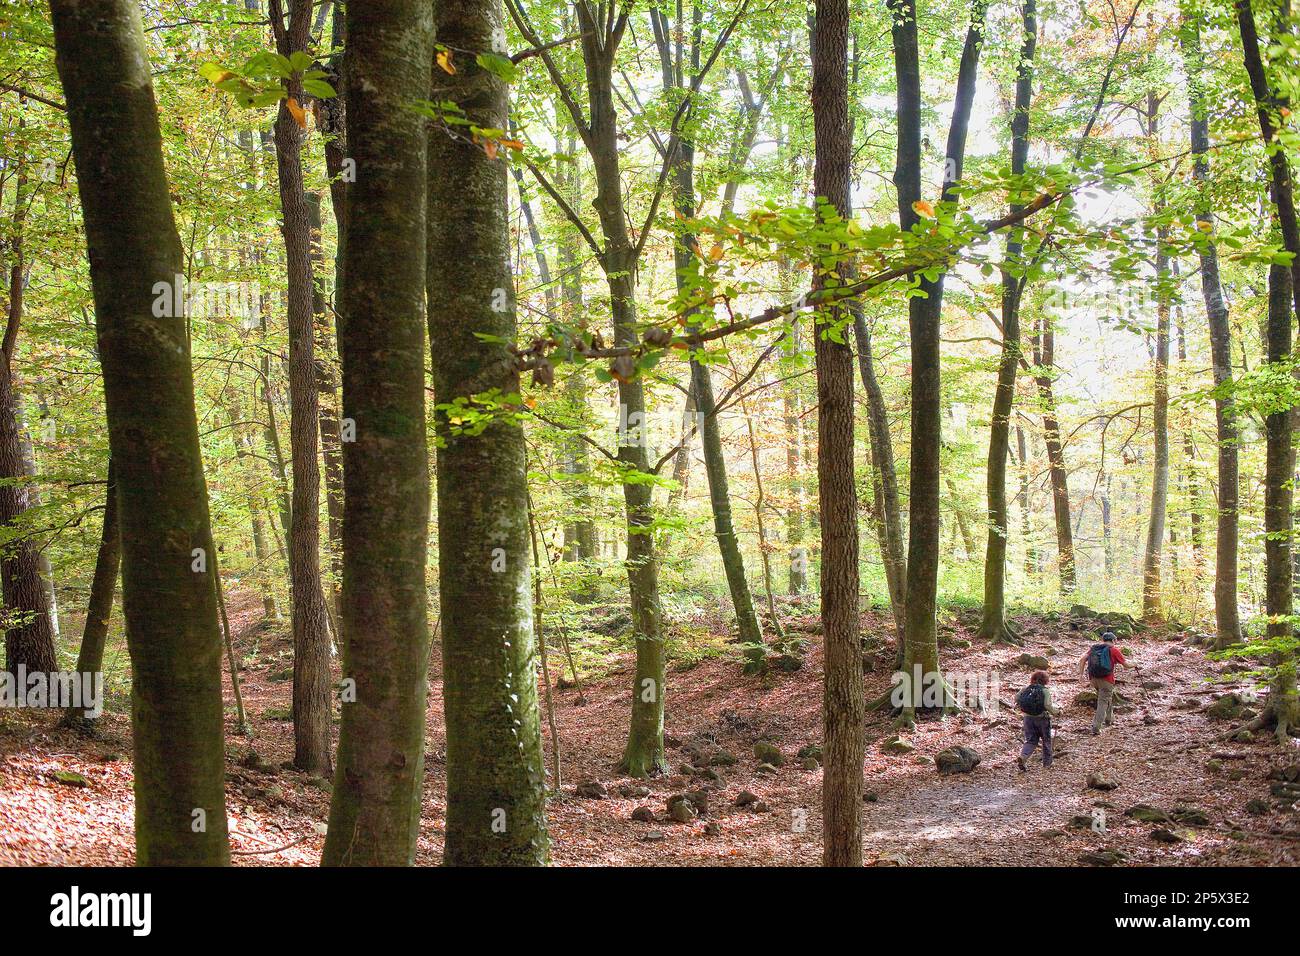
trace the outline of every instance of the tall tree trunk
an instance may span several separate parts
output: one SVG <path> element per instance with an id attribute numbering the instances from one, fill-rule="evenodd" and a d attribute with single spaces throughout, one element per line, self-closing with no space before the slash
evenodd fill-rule
<path id="1" fill-rule="evenodd" d="M 537 694 L 538 664 L 533 618 L 528 497 L 523 427 L 509 419 L 495 422 L 479 435 L 459 434 L 445 415 L 439 415 L 437 470 L 440 593 L 447 745 L 447 818 L 444 862 L 453 865 L 539 865 L 547 863 L 549 846 L 545 814 L 545 785 Z M 436 398 L 443 406 L 491 389 L 518 395 L 520 380 L 506 344 L 515 340 L 506 165 L 476 145 L 434 129 L 429 140 L 428 303 Z M 454 75 L 435 67 L 433 100 L 457 103 L 477 128 L 506 129 L 509 94 L 506 83 L 467 57 L 456 56 Z M 445 0 L 436 9 L 436 39 L 452 50 L 490 50 L 503 21 L 499 0 Z M 479 341 L 479 332 L 496 337 L 496 342 Z"/>
<path id="2" fill-rule="evenodd" d="M 862 776 L 865 751 L 863 694 L 858 613 L 859 588 L 857 503 L 854 477 L 853 360 L 849 345 L 831 338 L 825 328 L 813 327 L 819 410 L 817 471 L 822 534 L 821 611 L 825 648 L 823 719 L 823 859 L 826 866 L 856 867 L 862 864 Z M 849 23 L 848 0 L 817 0 L 812 37 L 812 100 L 815 142 L 814 193 L 843 217 L 850 215 L 851 142 L 848 109 L 847 42 Z M 839 305 L 818 316 L 823 326 L 844 326 L 852 317 Z M 814 274 L 814 291 L 843 281 L 845 265 L 840 265 L 837 276 Z"/>
<path id="3" fill-rule="evenodd" d="M 424 778 L 424 747 L 429 643 L 426 572 L 429 495 L 428 458 L 424 411 L 426 123 L 408 104 L 429 97 L 434 11 L 422 0 L 375 0 L 347 6 L 348 146 L 358 174 L 350 184 L 339 335 L 344 418 L 355 424 L 355 440 L 344 444 L 343 594 L 340 624 L 345 648 L 338 764 L 322 861 L 325 865 L 410 865 L 415 858 Z M 355 327 L 346 317 L 365 316 Z"/>
<path id="4" fill-rule="evenodd" d="M 113 465 L 111 459 L 108 468 L 101 535 L 87 608 L 81 644 L 76 665 L 76 673 L 83 675 L 102 674 L 103 660 L 121 558 L 121 545 L 116 485 Z M 93 727 L 96 718 L 87 716 L 85 708 L 73 708 L 66 710 L 63 720 L 64 726 L 90 731 Z"/>
<path id="5" fill-rule="evenodd" d="M 715 533 L 738 627 L 738 640 L 744 644 L 761 644 L 763 638 L 734 525 L 723 445 L 710 372 L 694 351 L 690 357 L 691 390 L 697 413 Z M 673 165 L 674 207 L 682 221 L 693 219 L 697 213 L 694 177 L 695 142 L 684 136 L 678 146 Z M 651 16 L 661 60 L 665 92 L 686 93 L 681 63 L 674 67 L 670 37 L 674 32 L 668 17 L 652 9 Z M 686 273 L 695 254 L 696 238 L 683 228 L 674 245 L 676 276 L 679 292 L 687 285 Z M 689 52 L 691 76 L 699 71 L 699 43 L 691 42 Z M 676 33 L 679 37 L 688 28 L 679 16 Z M 688 109 L 684 124 L 693 122 Z M 696 18 L 700 13 L 700 7 L 694 4 Z M 682 42 L 678 40 L 678 53 L 680 58 Z"/>
<path id="6" fill-rule="evenodd" d="M 319 552 L 319 410 L 314 349 L 314 287 L 311 256 L 311 221 L 301 158 L 303 134 L 287 104 L 287 97 L 302 101 L 301 77 L 297 73 L 286 82 L 286 100 L 281 102 L 274 126 L 274 132 L 287 276 L 292 503 L 289 554 L 292 571 L 292 626 L 294 641 L 293 710 L 296 769 L 328 776 L 331 766 L 331 723 L 330 658 L 327 612 L 320 579 Z M 311 19 L 312 0 L 291 0 L 288 25 L 282 23 L 278 3 L 271 4 L 273 33 L 281 56 L 307 49 Z"/>
<path id="7" fill-rule="evenodd" d="M 1006 467 L 1010 449 L 1010 421 L 1014 402 L 1017 371 L 1023 359 L 1020 326 L 1020 304 L 1023 287 L 1020 277 L 1004 268 L 1001 274 L 1001 308 L 1002 342 L 991 419 L 987 472 L 988 531 L 984 569 L 984 601 L 979 636 L 987 640 L 1015 642 L 1019 640 L 1006 622 L 1006 574 L 1010 519 L 1006 487 Z M 1037 40 L 1036 0 L 1024 0 L 1022 7 L 1022 42 L 1011 122 L 1011 171 L 1013 176 L 1024 175 L 1030 142 L 1028 136 L 1033 83 L 1033 64 Z M 1018 264 L 1023 251 L 1023 231 L 1013 230 L 1007 240 L 1006 261 Z M 1012 202 L 1009 209 L 1013 215 L 1022 209 L 1022 205 Z"/>
<path id="8" fill-rule="evenodd" d="M 0 252 L 0 268 L 6 268 L 7 299 L 6 322 L 0 347 L 0 526 L 13 528 L 33 503 L 21 424 L 20 402 L 13 370 L 13 359 L 24 312 L 24 286 L 27 273 L 23 231 L 29 200 L 25 170 L 20 157 L 15 177 L 11 249 L 13 262 L 5 263 Z M 20 665 L 29 674 L 54 672 L 57 665 L 50 601 L 42 571 L 41 550 L 27 529 L 19 529 L 19 536 L 6 546 L 0 558 L 0 574 L 4 602 L 5 670 L 17 677 Z M 27 691 L 25 682 L 20 690 Z"/>
<path id="9" fill-rule="evenodd" d="M 1245 64 L 1257 110 L 1262 137 L 1269 152 L 1272 194 L 1285 250 L 1292 254 L 1288 275 L 1280 265 L 1269 268 L 1268 355 L 1270 363 L 1291 361 L 1292 323 L 1300 314 L 1300 225 L 1297 221 L 1292 171 L 1285 148 L 1277 137 L 1277 115 L 1288 107 L 1269 81 L 1259 48 L 1259 39 L 1250 0 L 1236 0 L 1235 5 Z M 1292 414 L 1288 408 L 1266 418 L 1267 445 L 1265 491 L 1266 610 L 1269 616 L 1269 637 L 1294 637 L 1291 544 L 1293 494 L 1291 484 L 1296 457 L 1292 443 Z M 1300 705 L 1297 701 L 1295 652 L 1290 647 L 1281 653 L 1267 708 L 1260 718 L 1273 720 L 1279 743 L 1285 743 L 1290 729 L 1300 723 Z"/>
<path id="10" fill-rule="evenodd" d="M 807 589 L 808 554 L 804 541 L 804 513 L 805 505 L 800 473 L 800 450 L 801 436 L 799 390 L 798 383 L 788 381 L 783 390 L 783 418 L 786 452 L 786 491 L 788 498 L 786 509 L 786 534 L 788 550 L 788 591 L 793 596 L 802 595 Z M 793 325 L 785 347 L 785 356 L 790 359 L 799 354 L 798 325 Z"/>
<path id="11" fill-rule="evenodd" d="M 941 442 L 940 333 L 943 293 L 943 274 L 932 280 L 923 278 L 919 284 L 926 296 L 908 299 L 912 366 L 912 422 L 905 636 L 903 722 L 913 722 L 916 704 L 925 698 L 913 675 L 920 673 L 922 682 L 941 683 L 936 626 L 937 583 L 940 539 L 940 448 Z M 921 92 L 915 0 L 890 0 L 898 95 L 897 111 L 899 135 L 895 175 L 901 227 L 908 232 L 920 219 L 914 205 L 921 200 Z M 961 176 L 971 108 L 974 97 L 986 4 L 983 0 L 974 1 L 963 48 L 946 150 L 945 181 L 940 201 L 953 202 Z M 946 709 L 950 701 L 945 688 L 942 705 Z"/>
<path id="12" fill-rule="evenodd" d="M 1153 428 L 1153 473 L 1150 508 L 1144 556 L 1143 591 L 1143 618 L 1149 622 L 1161 620 L 1161 568 L 1168 499 L 1169 458 L 1168 411 L 1168 370 L 1170 346 L 1170 259 L 1167 241 L 1167 228 L 1162 225 L 1157 228 L 1157 240 L 1155 262 L 1155 293 L 1157 300 L 1157 318 L 1154 365 Z M 1153 91 L 1147 95 L 1147 129 L 1155 152 L 1159 126 L 1159 100 Z M 1164 207 L 1163 199 L 1157 196 L 1154 213 L 1159 217 Z"/>
<path id="13" fill-rule="evenodd" d="M 174 298 L 184 256 L 173 218 L 139 8 L 129 0 L 51 0 L 57 66 L 65 93 L 84 218 L 96 311 L 97 334 L 120 513 L 124 618 L 132 667 L 132 720 L 137 862 L 143 865 L 221 865 L 229 862 L 225 800 L 221 643 L 210 557 L 214 554 L 193 398 L 194 392 L 184 314 L 155 316 L 159 293 Z"/>
<path id="14" fill-rule="evenodd" d="M 1053 382 L 1055 346 L 1055 333 L 1050 316 L 1043 315 L 1034 336 L 1033 354 L 1036 371 L 1034 376 L 1040 399 L 1044 429 L 1044 444 L 1048 461 L 1057 542 L 1059 585 L 1061 595 L 1071 595 L 1076 587 L 1075 555 L 1070 515 L 1071 503 Z"/>

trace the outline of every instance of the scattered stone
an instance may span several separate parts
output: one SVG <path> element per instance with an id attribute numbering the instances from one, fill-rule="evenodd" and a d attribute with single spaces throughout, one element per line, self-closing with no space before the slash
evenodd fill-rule
<path id="1" fill-rule="evenodd" d="M 63 770 L 53 771 L 53 776 L 56 781 L 62 785 L 79 788 L 84 788 L 90 786 L 90 781 L 80 773 L 73 771 Z"/>
<path id="2" fill-rule="evenodd" d="M 651 823 L 655 822 L 655 816 L 652 808 L 645 805 L 637 806 L 632 812 L 631 817 L 632 821 Z"/>
<path id="3" fill-rule="evenodd" d="M 801 764 L 802 770 L 810 772 L 815 771 L 820 768 L 821 765 L 818 760 L 812 757 L 808 757 L 803 760 Z"/>
<path id="4" fill-rule="evenodd" d="M 795 654 L 784 653 L 771 658 L 770 662 L 772 667 L 779 671 L 786 672 L 793 672 L 799 670 L 803 665 L 803 658 Z"/>
<path id="5" fill-rule="evenodd" d="M 1074 815 L 1071 819 L 1069 824 L 1071 828 L 1089 830 L 1093 828 L 1093 818 L 1089 815 Z"/>
<path id="6" fill-rule="evenodd" d="M 1194 807 L 1176 806 L 1171 813 L 1172 818 L 1178 823 L 1188 826 L 1206 827 L 1211 825 L 1210 817 L 1204 811 Z"/>
<path id="7" fill-rule="evenodd" d="M 823 753 L 822 746 L 818 744 L 807 744 L 798 751 L 797 756 L 802 759 L 811 757 L 816 759 L 820 762 L 823 758 Z"/>
<path id="8" fill-rule="evenodd" d="M 599 780 L 588 780 L 578 783 L 575 789 L 575 796 L 584 799 L 602 800 L 607 798 L 608 793 L 604 785 Z"/>
<path id="9" fill-rule="evenodd" d="M 1269 813 L 1269 806 L 1267 802 L 1258 798 L 1253 798 L 1246 803 L 1244 807 L 1245 812 L 1254 816 L 1260 816 Z"/>
<path id="10" fill-rule="evenodd" d="M 735 765 L 738 761 L 736 757 L 728 751 L 721 749 L 710 755 L 708 759 L 708 765 L 714 767 Z"/>
<path id="11" fill-rule="evenodd" d="M 696 819 L 698 814 L 686 794 L 676 794 L 669 797 L 667 803 L 668 816 L 674 821 L 680 823 L 689 823 Z"/>
<path id="12" fill-rule="evenodd" d="M 1088 774 L 1086 781 L 1087 788 L 1105 791 L 1116 790 L 1119 786 L 1118 782 L 1113 781 L 1100 772 L 1093 772 Z"/>
<path id="13" fill-rule="evenodd" d="M 1215 773 L 1221 773 L 1224 769 L 1224 762 L 1218 759 L 1213 758 L 1206 762 L 1205 768 L 1208 772 Z"/>
<path id="14" fill-rule="evenodd" d="M 1173 844 L 1179 843 L 1185 841 L 1185 837 L 1171 830 L 1164 828 L 1156 828 L 1150 832 L 1150 838 L 1160 843 Z"/>
<path id="15" fill-rule="evenodd" d="M 1038 670 L 1043 670 L 1049 668 L 1049 660 L 1045 657 L 1026 653 L 1022 653 L 1017 659 L 1018 663 L 1027 668 Z"/>
<path id="16" fill-rule="evenodd" d="M 666 835 L 662 831 L 656 830 L 649 830 L 639 838 L 643 842 L 657 842 L 666 839 Z"/>
<path id="17" fill-rule="evenodd" d="M 1121 851 L 1106 849 L 1082 853 L 1079 858 L 1079 862 L 1095 866 L 1111 866 L 1123 862 L 1126 857 Z"/>
<path id="18" fill-rule="evenodd" d="M 980 757 L 975 751 L 968 747 L 958 745 L 939 752 L 934 759 L 940 774 L 971 773 L 981 761 Z"/>
<path id="19" fill-rule="evenodd" d="M 703 816 L 708 815 L 709 797 L 709 791 L 701 788 L 687 792 L 685 796 L 688 801 L 692 804 L 698 815 Z"/>
<path id="20" fill-rule="evenodd" d="M 705 836 L 716 836 L 720 834 L 720 825 L 715 821 L 709 821 L 705 826 L 703 832 Z"/>
<path id="21" fill-rule="evenodd" d="M 774 775 L 778 773 L 778 768 L 772 764 L 764 762 L 759 764 L 755 769 L 755 774 L 766 775 Z"/>
<path id="22" fill-rule="evenodd" d="M 909 858 L 905 855 L 899 852 L 885 854 L 870 861 L 865 865 L 873 867 L 906 867 L 911 865 Z"/>
<path id="23" fill-rule="evenodd" d="M 1265 779 L 1296 783 L 1300 783 L 1300 763 L 1282 767 L 1278 767 L 1271 770 Z"/>
<path id="24" fill-rule="evenodd" d="M 1124 811 L 1124 815 L 1139 821 L 1149 823 L 1163 823 L 1168 822 L 1172 819 L 1170 815 L 1160 809 L 1144 803 L 1139 803 Z"/>
<path id="25" fill-rule="evenodd" d="M 1182 646 L 1176 645 L 1168 648 L 1167 654 L 1171 656 L 1182 656 L 1187 650 Z"/>
<path id="26" fill-rule="evenodd" d="M 1141 682 L 1139 686 L 1144 690 L 1148 691 L 1152 691 L 1160 689 L 1164 687 L 1164 682 L 1157 680 L 1146 680 Z"/>
<path id="27" fill-rule="evenodd" d="M 255 750 L 250 749 L 249 753 L 240 761 L 240 766 L 265 775 L 276 775 L 280 770 L 272 763 L 264 758 Z"/>
<path id="28" fill-rule="evenodd" d="M 756 813 L 766 813 L 770 812 L 770 807 L 764 800 L 759 800 L 752 805 L 752 811 Z"/>
<path id="29" fill-rule="evenodd" d="M 886 740 L 882 747 L 886 753 L 897 754 L 908 754 L 914 751 L 915 747 L 912 743 L 897 736 L 893 736 Z"/>
<path id="30" fill-rule="evenodd" d="M 871 803 L 876 803 L 879 799 L 878 793 L 874 791 L 865 791 L 863 795 L 864 802 Z"/>
<path id="31" fill-rule="evenodd" d="M 1243 728 L 1235 733 L 1232 738 L 1235 742 L 1246 743 L 1254 742 L 1254 733 L 1248 729 Z"/>
<path id="32" fill-rule="evenodd" d="M 1045 839 L 1056 839 L 1067 834 L 1065 830 L 1052 828 L 1042 831 L 1040 835 Z"/>
<path id="33" fill-rule="evenodd" d="M 754 756 L 763 764 L 770 765 L 775 768 L 784 764 L 785 759 L 780 749 L 769 742 L 761 741 L 755 743 L 753 750 Z"/>
<path id="34" fill-rule="evenodd" d="M 643 799 L 651 794 L 650 788 L 643 785 L 633 784 L 622 784 L 618 789 L 619 794 L 625 799 Z"/>
<path id="35" fill-rule="evenodd" d="M 733 806 L 740 808 L 749 807 L 760 801 L 757 795 L 747 790 L 742 790 L 736 797 L 733 802 Z"/>
<path id="36" fill-rule="evenodd" d="M 1227 694 L 1218 698 L 1205 709 L 1204 713 L 1207 718 L 1215 720 L 1228 720 L 1235 719 L 1240 716 L 1242 701 L 1236 694 Z"/>

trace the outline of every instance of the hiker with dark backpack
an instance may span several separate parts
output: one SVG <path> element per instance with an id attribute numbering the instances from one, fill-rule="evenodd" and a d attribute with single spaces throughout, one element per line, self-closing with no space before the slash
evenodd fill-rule
<path id="1" fill-rule="evenodd" d="M 1096 710 L 1092 726 L 1092 735 L 1099 735 L 1103 725 L 1110 726 L 1113 722 L 1113 697 L 1115 689 L 1114 667 L 1126 666 L 1127 662 L 1121 650 L 1115 645 L 1116 637 L 1113 632 L 1105 632 L 1102 636 L 1102 643 L 1092 645 L 1079 661 L 1085 680 L 1089 681 L 1097 694 Z"/>
<path id="2" fill-rule="evenodd" d="M 1040 741 L 1042 746 L 1042 759 L 1044 768 L 1050 768 L 1053 760 L 1051 716 L 1059 714 L 1059 708 L 1053 705 L 1051 700 L 1047 672 L 1037 671 L 1031 676 L 1031 683 L 1021 690 L 1016 698 L 1016 706 L 1023 714 L 1024 744 L 1016 762 L 1021 771 L 1027 770 L 1026 760 L 1031 756 Z"/>

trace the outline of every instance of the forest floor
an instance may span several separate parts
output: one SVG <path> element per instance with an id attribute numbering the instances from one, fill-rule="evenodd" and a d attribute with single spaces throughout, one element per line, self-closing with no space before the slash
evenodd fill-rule
<path id="1" fill-rule="evenodd" d="M 1212 661 L 1178 635 L 1141 632 L 1122 642 L 1134 667 L 1120 671 L 1119 691 L 1133 702 L 1099 738 L 1089 734 L 1092 707 L 1073 700 L 1084 688 L 1076 664 L 1092 634 L 1035 614 L 1016 617 L 1027 641 L 1025 648 L 972 642 L 973 617 L 959 613 L 944 630 L 944 671 L 1000 675 L 999 708 L 922 721 L 892 753 L 885 748 L 894 733 L 888 713 L 869 713 L 863 816 L 866 860 L 876 865 L 1077 865 L 1115 860 L 1127 865 L 1295 865 L 1300 862 L 1300 806 L 1270 796 L 1270 771 L 1300 764 L 1300 749 L 1279 750 L 1271 736 L 1245 743 L 1219 739 L 1236 725 L 1205 713 L 1217 696 L 1241 687 L 1231 666 Z M 821 741 L 821 642 L 816 617 L 789 604 L 787 626 L 808 641 L 802 668 L 742 677 L 736 652 L 714 655 L 670 672 L 667 702 L 670 775 L 642 782 L 615 776 L 630 707 L 631 654 L 620 655 L 611 671 L 576 688 L 552 689 L 564 781 L 547 809 L 557 865 L 817 865 L 820 861 L 821 769 L 796 752 Z M 0 865 L 130 865 L 134 859 L 132 775 L 128 718 L 107 712 L 93 741 L 59 729 L 48 712 L 0 710 Z M 258 623 L 260 603 L 250 594 L 236 594 L 231 607 L 238 654 L 248 663 L 241 682 L 254 737 L 238 736 L 227 680 L 228 805 L 236 863 L 243 865 L 316 865 L 328 812 L 328 783 L 285 768 L 292 755 L 288 634 Z M 1016 766 L 1021 720 L 1010 703 L 1033 669 L 1017 661 L 1024 652 L 1048 657 L 1059 717 L 1056 764 L 1046 771 L 1035 757 L 1026 773 Z M 439 663 L 435 652 L 430 684 L 425 793 L 418 863 L 440 862 L 445 818 L 445 744 Z M 707 789 L 707 813 L 685 823 L 671 821 L 665 806 L 670 795 Z M 940 776 L 932 757 L 960 743 L 983 758 L 971 773 Z M 1186 807 L 1178 822 L 1141 822 L 1123 813 L 1139 802 L 1167 812 Z M 890 688 L 888 665 L 864 674 L 864 689 L 870 701 Z M 783 765 L 760 770 L 754 744 L 768 742 L 782 750 Z M 883 615 L 863 615 L 864 634 L 887 633 Z M 1105 792 L 1089 788 L 1087 777 L 1100 771 L 1119 787 Z M 58 781 L 59 770 L 81 774 L 80 786 Z M 1095 810 L 1105 810 L 1105 832 L 1090 827 Z M 649 808 L 654 820 L 633 821 L 637 807 Z M 725 642 L 725 624 L 714 619 L 716 640 Z M 552 746 L 543 713 L 548 772 Z M 742 791 L 757 801 L 735 806 Z M 690 768 L 712 756 L 708 771 Z"/>

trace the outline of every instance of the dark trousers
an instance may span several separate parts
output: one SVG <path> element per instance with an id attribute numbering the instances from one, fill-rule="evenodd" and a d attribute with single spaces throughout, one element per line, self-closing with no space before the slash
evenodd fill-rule
<path id="1" fill-rule="evenodd" d="M 1021 759 L 1030 757 L 1041 740 L 1044 767 L 1050 766 L 1052 762 L 1052 746 L 1051 723 L 1050 715 L 1044 714 L 1036 716 L 1025 715 L 1023 725 L 1025 742 L 1021 751 Z"/>

